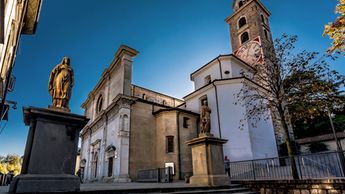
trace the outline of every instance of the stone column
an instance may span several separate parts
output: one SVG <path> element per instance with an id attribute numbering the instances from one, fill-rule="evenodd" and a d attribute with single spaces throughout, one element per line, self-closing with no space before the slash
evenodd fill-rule
<path id="1" fill-rule="evenodd" d="M 229 185 L 230 181 L 229 177 L 225 173 L 223 153 L 223 144 L 227 142 L 227 140 L 214 137 L 209 134 L 200 134 L 198 138 L 195 138 L 189 141 L 187 141 L 187 145 L 191 146 L 192 151 L 192 155 L 193 175 L 190 179 L 190 184 L 206 186 L 214 186 Z"/>
<path id="2" fill-rule="evenodd" d="M 25 124 L 30 126 L 29 132 L 26 144 L 21 175 L 17 176 L 11 184 L 10 189 L 10 193 L 32 193 L 55 192 L 71 192 L 80 190 L 80 182 L 79 177 L 75 176 L 75 166 L 78 144 L 80 130 L 85 126 L 88 120 L 86 117 L 70 113 L 40 108 L 28 107 L 23 109 Z"/>

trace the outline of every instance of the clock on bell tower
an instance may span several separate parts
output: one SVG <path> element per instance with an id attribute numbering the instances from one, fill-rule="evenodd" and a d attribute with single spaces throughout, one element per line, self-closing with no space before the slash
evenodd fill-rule
<path id="1" fill-rule="evenodd" d="M 268 20 L 270 13 L 260 1 L 261 0 L 233 0 L 233 5 L 232 5 L 234 12 L 226 20 L 230 27 L 230 32 L 232 48 L 233 53 L 240 58 L 246 62 L 250 65 L 263 64 L 264 62 L 265 55 L 267 55 L 269 51 L 265 48 L 273 47 L 273 43 L 272 39 Z"/>

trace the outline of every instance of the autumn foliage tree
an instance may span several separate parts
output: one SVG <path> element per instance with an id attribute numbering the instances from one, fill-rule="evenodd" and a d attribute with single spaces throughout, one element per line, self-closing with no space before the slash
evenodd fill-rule
<path id="1" fill-rule="evenodd" d="M 6 174 L 10 172 L 13 172 L 14 175 L 18 175 L 20 173 L 21 169 L 22 160 L 20 156 L 16 155 L 8 155 L 5 157 L 1 156 L 0 159 L 0 172 L 4 174 Z"/>
<path id="2" fill-rule="evenodd" d="M 341 75 L 336 71 L 330 69 L 328 62 L 335 59 L 335 56 L 328 54 L 321 55 L 316 52 L 311 52 L 305 51 L 299 52 L 295 52 L 295 44 L 297 40 L 297 36 L 284 35 L 274 41 L 274 48 L 262 47 L 271 54 L 265 56 L 265 64 L 254 65 L 256 70 L 252 79 L 244 79 L 244 85 L 237 96 L 239 100 L 250 105 L 244 117 L 254 120 L 268 119 L 273 118 L 275 125 L 284 135 L 287 148 L 288 156 L 294 156 L 294 152 L 289 129 L 291 117 L 308 116 L 323 114 L 326 108 L 341 108 L 344 104 L 343 98 L 341 98 L 339 89 L 344 85 L 345 77 Z M 298 178 L 297 168 L 293 162 L 292 165 L 294 178 Z M 271 44 L 262 44 L 266 46 Z"/>
<path id="3" fill-rule="evenodd" d="M 339 0 L 339 2 L 336 6 L 335 12 L 339 15 L 335 21 L 325 25 L 325 27 L 323 35 L 325 35 L 329 36 L 333 40 L 331 48 L 329 48 L 329 51 L 332 52 L 336 50 L 343 52 L 345 52 L 345 0 Z"/>

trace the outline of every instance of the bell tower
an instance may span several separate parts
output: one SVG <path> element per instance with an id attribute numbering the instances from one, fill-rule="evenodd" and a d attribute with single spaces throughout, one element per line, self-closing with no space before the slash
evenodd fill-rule
<path id="1" fill-rule="evenodd" d="M 273 42 L 272 38 L 268 19 L 271 14 L 259 0 L 233 0 L 233 4 L 232 6 L 234 11 L 233 14 L 227 17 L 225 21 L 229 24 L 230 28 L 230 32 L 232 48 L 232 52 L 251 65 L 255 63 L 264 63 L 263 59 L 267 52 L 265 49 L 261 49 L 263 45 L 273 48 Z M 259 55 L 263 55 L 260 58 Z"/>

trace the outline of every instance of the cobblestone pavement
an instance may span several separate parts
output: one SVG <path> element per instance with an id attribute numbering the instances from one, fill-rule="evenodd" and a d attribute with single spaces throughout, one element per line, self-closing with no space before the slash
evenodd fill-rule
<path id="1" fill-rule="evenodd" d="M 158 188 L 170 188 L 191 187 L 195 187 L 181 181 L 182 182 L 166 183 L 139 183 L 135 182 L 127 183 L 91 183 L 81 184 L 81 191 L 87 191 L 108 190 L 116 190 L 137 189 Z M 8 192 L 9 187 L 7 186 L 0 186 L 0 194 L 4 194 Z"/>
<path id="2" fill-rule="evenodd" d="M 171 188 L 190 187 L 196 187 L 183 182 L 165 183 L 142 183 L 133 182 L 129 183 L 93 183 L 81 184 L 81 189 L 82 191 L 86 191 L 95 190 L 93 191 L 100 190 L 117 190 L 136 189 L 156 188 Z"/>

